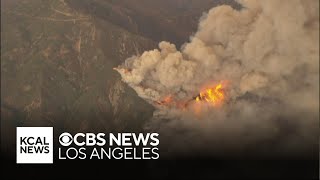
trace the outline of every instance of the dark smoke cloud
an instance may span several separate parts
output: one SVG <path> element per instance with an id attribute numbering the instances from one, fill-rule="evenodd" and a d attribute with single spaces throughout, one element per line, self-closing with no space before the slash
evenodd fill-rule
<path id="1" fill-rule="evenodd" d="M 309 152 L 318 142 L 319 92 L 319 0 L 238 0 L 243 7 L 240 11 L 224 5 L 213 8 L 201 18 L 198 30 L 190 39 L 189 43 L 184 44 L 180 51 L 174 45 L 167 42 L 159 42 L 159 49 L 144 52 L 141 56 L 135 56 L 127 59 L 124 64 L 115 69 L 122 75 L 122 80 L 135 90 L 139 96 L 152 104 L 156 101 L 160 101 L 168 95 L 172 95 L 178 100 L 190 99 L 196 95 L 204 85 L 227 80 L 227 99 L 223 106 L 215 108 L 204 103 L 198 104 L 191 102 L 185 110 L 177 108 L 157 106 L 154 116 L 146 126 L 148 130 L 158 131 L 162 138 L 162 145 L 167 148 L 169 153 L 194 152 L 206 150 L 210 152 L 243 151 L 249 148 L 260 146 L 262 152 L 271 150 L 262 147 L 273 145 L 272 152 Z M 195 109 L 201 109 L 201 113 L 196 113 Z"/>

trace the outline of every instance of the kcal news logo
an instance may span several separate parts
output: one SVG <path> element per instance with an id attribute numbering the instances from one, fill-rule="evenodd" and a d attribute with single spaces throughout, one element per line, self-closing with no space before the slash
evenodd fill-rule
<path id="1" fill-rule="evenodd" d="M 52 164 L 53 162 L 53 127 L 17 127 L 16 130 L 16 162 L 19 164 Z"/>

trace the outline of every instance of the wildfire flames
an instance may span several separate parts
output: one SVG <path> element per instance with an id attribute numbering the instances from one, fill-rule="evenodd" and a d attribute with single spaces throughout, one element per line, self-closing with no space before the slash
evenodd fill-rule
<path id="1" fill-rule="evenodd" d="M 155 102 L 159 105 L 163 105 L 167 106 L 171 104 L 173 102 L 173 98 L 170 94 L 169 96 L 167 96 L 161 101 L 157 101 Z"/>
<path id="2" fill-rule="evenodd" d="M 219 83 L 219 84 L 211 88 L 208 88 L 203 91 L 195 98 L 196 102 L 205 101 L 214 105 L 220 105 L 223 101 L 225 99 L 225 95 L 223 90 L 223 86 L 222 83 Z"/>
<path id="3" fill-rule="evenodd" d="M 205 89 L 201 92 L 195 97 L 194 98 L 187 101 L 176 101 L 173 95 L 169 95 L 165 97 L 160 101 L 155 101 L 156 104 L 162 106 L 175 106 L 182 109 L 186 107 L 190 102 L 195 100 L 198 103 L 202 102 L 206 102 L 214 106 L 217 106 L 222 104 L 225 98 L 224 85 L 221 83 L 218 84 L 212 87 L 208 88 Z"/>

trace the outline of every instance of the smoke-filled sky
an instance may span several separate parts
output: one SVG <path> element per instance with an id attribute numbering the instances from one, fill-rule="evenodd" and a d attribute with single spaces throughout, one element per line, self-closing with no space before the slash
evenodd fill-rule
<path id="1" fill-rule="evenodd" d="M 200 19 L 198 30 L 178 51 L 176 46 L 167 42 L 159 42 L 159 49 L 144 52 L 141 56 L 134 56 L 126 60 L 124 64 L 118 67 L 117 71 L 121 74 L 123 81 L 135 90 L 139 96 L 152 104 L 170 95 L 177 101 L 190 100 L 206 86 L 220 82 L 226 82 L 225 87 L 226 98 L 224 103 L 218 107 L 211 106 L 206 103 L 198 103 L 191 101 L 186 108 L 181 109 L 171 106 L 157 106 L 153 116 L 146 128 L 160 133 L 168 152 L 186 152 L 206 151 L 211 152 L 242 151 L 259 146 L 262 153 L 270 151 L 270 145 L 273 152 L 309 152 L 318 144 L 319 89 L 319 0 L 238 0 L 243 8 L 238 11 L 229 6 L 224 5 L 213 8 Z"/>

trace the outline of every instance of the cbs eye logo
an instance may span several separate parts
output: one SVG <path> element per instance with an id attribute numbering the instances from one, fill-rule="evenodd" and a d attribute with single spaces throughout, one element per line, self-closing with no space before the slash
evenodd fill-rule
<path id="1" fill-rule="evenodd" d="M 73 140 L 73 138 L 71 134 L 69 133 L 62 133 L 59 137 L 59 141 L 62 146 L 70 146 Z"/>

